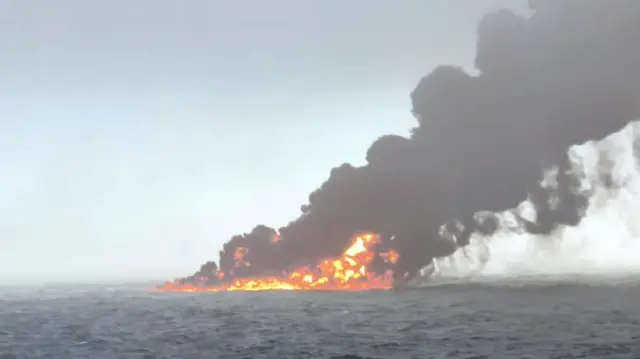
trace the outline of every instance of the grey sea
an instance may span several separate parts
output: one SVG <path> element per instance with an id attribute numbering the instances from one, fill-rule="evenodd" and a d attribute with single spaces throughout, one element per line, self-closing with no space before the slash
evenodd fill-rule
<path id="1" fill-rule="evenodd" d="M 561 280 L 497 280 L 471 283 L 441 282 L 418 290 L 347 293 L 325 292 L 291 292 L 172 294 L 147 293 L 142 286 L 88 286 L 7 287 L 0 289 L 0 358 L 53 358 L 57 359 L 90 358 L 347 358 L 640 358 L 640 281 L 629 278 L 572 279 Z"/>

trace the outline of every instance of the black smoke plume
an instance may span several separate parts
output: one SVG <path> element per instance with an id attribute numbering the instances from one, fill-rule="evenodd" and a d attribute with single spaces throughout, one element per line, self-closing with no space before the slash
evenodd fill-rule
<path id="1" fill-rule="evenodd" d="M 440 66 L 421 79 L 411 94 L 412 111 L 418 123 L 409 138 L 393 135 L 382 136 L 371 145 L 366 154 L 367 166 L 355 167 L 346 163 L 331 170 L 328 180 L 310 195 L 299 217 L 277 231 L 261 225 L 248 234 L 233 237 L 220 252 L 220 269 L 227 278 L 279 273 L 297 265 L 313 264 L 324 257 L 337 255 L 344 250 L 355 231 L 371 231 L 393 239 L 392 244 L 401 256 L 395 270 L 397 280 L 411 278 L 434 257 L 449 255 L 459 246 L 465 246 L 473 233 L 491 234 L 498 226 L 495 217 L 490 215 L 478 220 L 479 211 L 500 212 L 513 208 L 528 198 L 536 209 L 535 220 L 520 218 L 524 230 L 538 234 L 548 234 L 559 226 L 578 224 L 586 211 L 588 193 L 580 189 L 580 173 L 567 151 L 570 146 L 604 138 L 639 117 L 638 95 L 640 88 L 640 0 L 541 0 L 529 2 L 532 14 L 526 18 L 504 9 L 487 15 L 479 22 L 475 64 L 479 74 L 473 76 L 455 66 Z M 238 268 L 233 259 L 238 247 L 246 248 L 249 266 Z M 455 236 L 456 242 L 446 240 L 439 234 L 444 224 Z M 543 176 L 550 167 L 556 169 L 552 180 L 542 183 Z M 279 242 L 272 241 L 279 234 Z"/>

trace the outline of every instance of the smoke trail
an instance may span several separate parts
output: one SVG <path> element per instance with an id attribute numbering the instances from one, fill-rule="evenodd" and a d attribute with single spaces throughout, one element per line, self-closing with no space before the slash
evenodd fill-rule
<path id="1" fill-rule="evenodd" d="M 453 255 L 435 260 L 435 276 L 465 278 L 470 276 L 499 277 L 519 275 L 614 274 L 640 273 L 640 223 L 637 218 L 640 211 L 640 167 L 638 161 L 638 145 L 640 141 L 640 123 L 636 122 L 629 125 L 619 132 L 600 141 L 587 143 L 573 148 L 585 173 L 581 185 L 590 189 L 589 207 L 585 217 L 578 226 L 560 228 L 544 237 L 525 232 L 511 212 L 500 214 L 501 228 L 492 236 L 475 235 L 471 238 L 469 246 L 458 249 Z"/>

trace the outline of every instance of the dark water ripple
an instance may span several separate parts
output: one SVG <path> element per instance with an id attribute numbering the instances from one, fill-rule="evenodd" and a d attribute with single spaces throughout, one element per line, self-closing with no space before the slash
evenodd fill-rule
<path id="1" fill-rule="evenodd" d="M 185 358 L 506 358 L 640 358 L 640 285 L 628 284 L 619 286 L 589 285 L 504 286 L 476 285 L 436 287 L 418 291 L 354 293 L 260 293 L 174 294 L 147 294 L 130 288 L 49 287 L 42 289 L 17 288 L 0 290 L 0 359 L 21 358 Z"/>

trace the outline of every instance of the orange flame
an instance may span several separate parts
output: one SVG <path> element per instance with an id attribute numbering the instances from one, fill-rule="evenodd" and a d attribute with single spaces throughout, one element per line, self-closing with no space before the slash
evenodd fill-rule
<path id="1" fill-rule="evenodd" d="M 324 260 L 313 268 L 303 267 L 293 271 L 288 276 L 240 279 L 217 286 L 208 287 L 200 284 L 206 280 L 202 279 L 200 283 L 184 284 L 169 281 L 159 288 L 161 291 L 172 292 L 208 292 L 231 291 L 297 290 L 352 290 L 392 289 L 392 272 L 388 270 L 382 274 L 371 273 L 369 267 L 376 256 L 371 247 L 379 243 L 380 237 L 371 233 L 365 233 L 356 236 L 351 244 L 340 257 Z M 395 264 L 398 258 L 397 252 L 392 250 L 379 254 L 381 259 L 388 264 Z M 247 252 L 247 248 L 238 248 L 234 254 L 237 265 L 248 265 L 243 259 Z M 222 279 L 224 274 L 218 273 L 218 278 Z"/>
<path id="2" fill-rule="evenodd" d="M 248 249 L 243 247 L 237 247 L 235 251 L 233 256 L 235 264 L 235 268 L 243 267 L 249 267 L 250 263 L 244 260 L 245 257 L 248 252 Z"/>
<path id="3" fill-rule="evenodd" d="M 272 238 L 272 240 L 271 238 L 272 243 L 276 243 L 280 242 L 280 238 L 279 234 L 275 234 Z"/>

